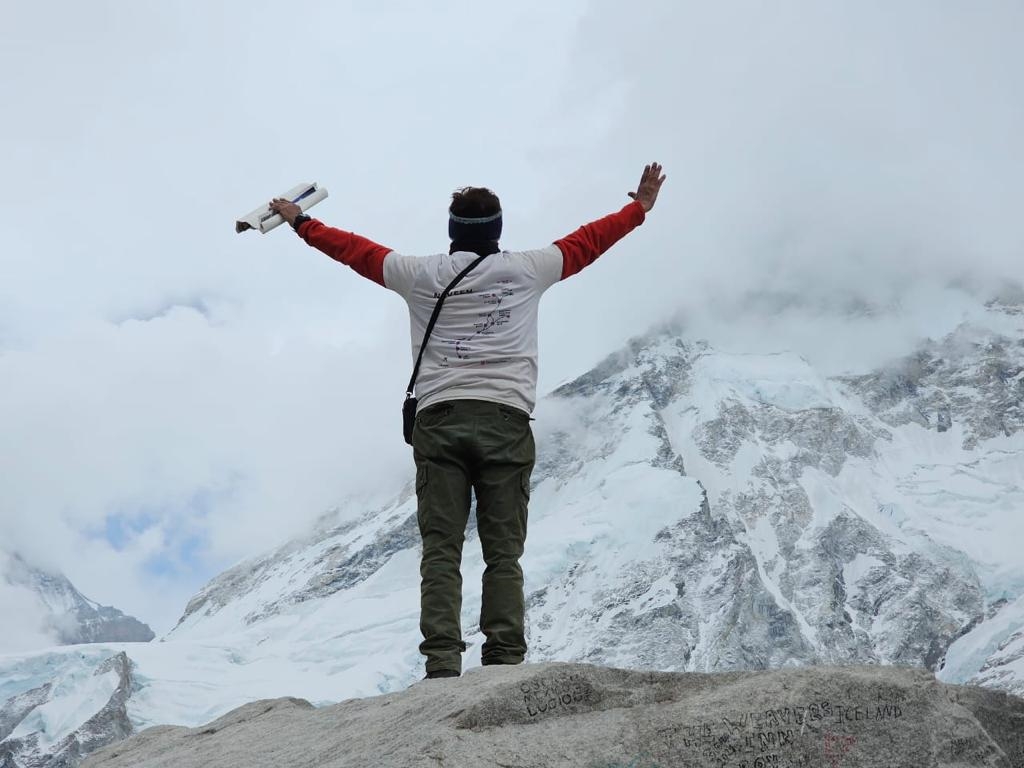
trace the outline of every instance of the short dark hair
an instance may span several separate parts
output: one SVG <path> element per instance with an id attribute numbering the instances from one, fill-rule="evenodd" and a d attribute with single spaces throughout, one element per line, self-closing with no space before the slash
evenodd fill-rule
<path id="1" fill-rule="evenodd" d="M 470 187 L 466 186 L 456 190 L 452 195 L 452 201 L 449 208 L 450 213 L 460 217 L 469 218 L 480 218 L 498 214 L 501 210 L 500 200 L 492 190 L 482 187 Z"/>

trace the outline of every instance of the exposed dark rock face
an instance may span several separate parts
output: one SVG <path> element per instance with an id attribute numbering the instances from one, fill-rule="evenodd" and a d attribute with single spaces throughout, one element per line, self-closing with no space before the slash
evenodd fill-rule
<path id="1" fill-rule="evenodd" d="M 969 450 L 977 446 L 979 441 L 998 436 L 1008 436 L 1024 429 L 1024 340 L 978 333 L 967 326 L 941 341 L 927 344 L 918 352 L 879 372 L 845 379 L 879 414 L 882 419 L 895 426 L 912 423 L 946 432 L 955 422 L 964 425 L 964 447 Z"/>

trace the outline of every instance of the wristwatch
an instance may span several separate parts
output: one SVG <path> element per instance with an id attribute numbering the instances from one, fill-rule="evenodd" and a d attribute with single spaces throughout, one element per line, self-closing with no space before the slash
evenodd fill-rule
<path id="1" fill-rule="evenodd" d="M 298 214 L 292 222 L 292 226 L 295 231 L 298 232 L 299 227 L 304 223 L 311 220 L 311 217 L 303 213 Z"/>

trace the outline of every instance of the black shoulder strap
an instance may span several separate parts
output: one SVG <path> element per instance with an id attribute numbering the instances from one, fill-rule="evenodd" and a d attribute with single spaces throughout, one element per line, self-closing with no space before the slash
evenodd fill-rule
<path id="1" fill-rule="evenodd" d="M 415 365 L 406 392 L 408 398 L 412 396 L 425 349 L 428 341 L 438 317 L 442 305 L 448 295 L 461 280 L 490 254 L 485 254 L 473 261 L 453 279 L 441 294 L 434 308 L 428 323 Z"/>

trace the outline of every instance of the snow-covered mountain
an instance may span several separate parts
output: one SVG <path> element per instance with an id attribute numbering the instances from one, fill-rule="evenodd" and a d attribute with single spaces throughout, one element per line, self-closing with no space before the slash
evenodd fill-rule
<path id="1" fill-rule="evenodd" d="M 530 660 L 582 661 L 643 669 L 708 671 L 851 662 L 915 665 L 935 670 L 947 682 L 974 682 L 1024 695 L 1024 513 L 1024 313 L 1020 304 L 992 302 L 981 316 L 878 370 L 840 377 L 825 376 L 801 356 L 785 351 L 735 352 L 708 345 L 673 327 L 636 340 L 588 373 L 545 397 L 537 411 L 538 462 L 533 477 L 530 529 L 523 565 L 526 574 Z M 127 714 L 135 728 L 158 723 L 198 725 L 254 698 L 290 695 L 321 703 L 398 689 L 418 679 L 418 538 L 412 485 L 386 506 L 357 514 L 348 508 L 324 516 L 310 535 L 243 563 L 214 579 L 190 601 L 178 625 L 161 642 L 132 647 L 108 645 L 0 659 L 0 701 L 23 712 L 30 691 L 59 679 L 70 693 L 98 665 L 124 650 L 134 663 Z M 464 556 L 466 667 L 479 664 L 479 585 L 483 565 L 472 524 Z M 54 716 L 25 717 L 17 732 L 23 740 L 34 728 L 61 729 Z"/>
<path id="2" fill-rule="evenodd" d="M 156 636 L 147 625 L 111 606 L 104 606 L 86 597 L 62 574 L 32 566 L 17 554 L 5 555 L 0 551 L 0 576 L 8 586 L 26 591 L 45 617 L 43 629 L 50 632 L 59 644 L 74 644 L 108 642 L 148 642 Z"/>
<path id="3" fill-rule="evenodd" d="M 976 679 L 1024 693 L 1024 668 L 996 675 L 1019 661 L 1024 562 L 1016 549 L 1024 531 L 1024 325 L 1018 306 L 991 305 L 992 328 L 965 326 L 885 368 L 865 375 L 826 379 L 793 353 L 730 354 L 666 331 L 638 341 L 584 376 L 554 392 L 543 404 L 526 558 L 531 658 L 582 661 L 636 667 L 704 671 L 814 663 L 877 662 L 950 669 L 949 679 Z M 213 581 L 192 600 L 168 641 L 205 639 L 243 632 L 249 643 L 321 648 L 327 643 L 354 668 L 378 668 L 382 656 L 413 667 L 417 603 L 415 503 L 410 488 L 391 505 L 336 527 L 325 525 L 307 540 L 238 566 Z M 467 548 L 464 622 L 476 646 L 477 585 L 483 562 L 471 535 Z"/>

